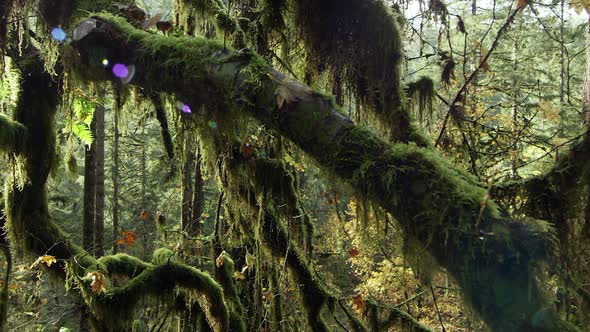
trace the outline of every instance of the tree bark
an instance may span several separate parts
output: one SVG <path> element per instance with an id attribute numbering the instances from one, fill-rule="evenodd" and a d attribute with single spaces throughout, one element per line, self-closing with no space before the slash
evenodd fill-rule
<path id="1" fill-rule="evenodd" d="M 141 170 L 141 196 L 142 208 L 144 211 L 148 211 L 148 219 L 149 219 L 149 210 L 147 207 L 147 140 L 147 136 L 145 132 L 145 119 L 142 123 L 142 143 L 140 164 Z M 142 220 L 141 219 L 142 241 L 142 257 L 145 261 L 149 259 L 149 220 Z"/>
<path id="2" fill-rule="evenodd" d="M 545 256 L 545 233 L 511 221 L 492 201 L 487 201 L 485 188 L 444 160 L 432 150 L 411 144 L 387 144 L 370 131 L 358 127 L 345 117 L 329 99 L 271 69 L 261 58 L 249 51 L 236 52 L 225 51 L 223 45 L 197 38 L 193 41 L 154 35 L 135 29 L 123 22 L 112 23 L 100 18 L 92 18 L 84 21 L 95 28 L 73 42 L 80 55 L 80 75 L 93 80 L 112 79 L 105 69 L 92 65 L 88 56 L 101 47 L 114 62 L 134 63 L 139 70 L 131 83 L 156 91 L 176 93 L 195 105 L 210 101 L 223 103 L 229 100 L 235 108 L 248 112 L 265 125 L 291 140 L 309 155 L 326 171 L 339 177 L 357 191 L 380 205 L 398 219 L 407 236 L 416 239 L 455 277 L 462 288 L 466 299 L 494 331 L 566 331 L 574 328 L 550 315 L 540 324 L 531 320 L 549 305 L 545 292 L 536 280 L 532 267 Z"/>
<path id="3" fill-rule="evenodd" d="M 193 177 L 194 175 L 193 195 L 192 206 L 191 219 L 195 222 L 192 228 L 194 232 L 194 235 L 201 235 L 203 230 L 202 223 L 200 222 L 202 214 L 204 210 L 204 182 L 201 168 L 202 162 L 202 157 L 199 145 L 196 143 L 195 153 L 194 172 Z"/>
<path id="4" fill-rule="evenodd" d="M 193 236 L 194 222 L 192 218 L 193 214 L 193 192 L 194 184 L 192 179 L 192 175 L 194 171 L 195 158 L 194 153 L 193 137 L 188 137 L 188 133 L 185 133 L 183 151 L 182 181 L 181 188 L 182 186 L 181 204 L 182 222 L 181 220 L 182 229 Z"/>
<path id="5" fill-rule="evenodd" d="M 83 217 L 84 215 L 83 226 L 83 248 L 89 252 L 95 254 L 94 230 L 96 189 L 96 143 L 94 142 L 90 146 L 86 147 L 85 154 L 84 188 L 84 210 Z M 93 137 L 96 138 L 96 119 L 92 119 L 91 129 Z"/>
<path id="6" fill-rule="evenodd" d="M 103 106 L 98 106 L 95 111 L 96 129 L 95 145 L 96 151 L 96 172 L 95 195 L 94 238 L 94 244 L 96 249 L 95 254 L 96 257 L 100 257 L 104 255 L 104 210 L 105 206 L 104 169 L 105 156 L 104 153 L 105 131 L 105 110 Z"/>
<path id="7" fill-rule="evenodd" d="M 114 241 L 113 246 L 113 254 L 118 253 L 118 246 L 116 241 L 119 237 L 119 112 L 121 108 L 121 96 L 117 91 L 116 96 L 116 106 L 114 112 L 114 125 L 113 156 L 112 154 L 113 162 L 112 170 L 113 192 L 113 205 L 112 209 L 113 221 L 113 237 Z"/>

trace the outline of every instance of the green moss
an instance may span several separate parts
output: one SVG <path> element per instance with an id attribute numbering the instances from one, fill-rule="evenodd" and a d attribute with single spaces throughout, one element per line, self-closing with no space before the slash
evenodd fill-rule
<path id="1" fill-rule="evenodd" d="M 17 153 L 23 152 L 26 141 L 27 133 L 26 127 L 19 123 L 15 121 L 9 120 L 5 115 L 0 114 L 0 150 Z"/>
<path id="2" fill-rule="evenodd" d="M 316 74 L 328 69 L 335 86 L 334 91 L 343 91 L 342 86 L 349 87 L 360 104 L 375 115 L 378 120 L 383 123 L 382 129 L 395 140 L 407 142 L 412 132 L 411 120 L 408 113 L 402 106 L 400 95 L 400 65 L 402 57 L 402 43 L 398 25 L 394 17 L 381 1 L 374 1 L 367 3 L 354 0 L 327 0 L 319 2 L 311 0 L 298 0 L 294 2 L 294 15 L 295 29 L 299 30 L 306 46 L 308 71 Z"/>
<path id="3" fill-rule="evenodd" d="M 104 265 L 106 270 L 109 275 L 118 274 L 123 274 L 128 276 L 132 278 L 140 274 L 147 268 L 151 266 L 150 264 L 144 262 L 136 257 L 127 255 L 128 254 L 119 253 L 119 254 L 108 256 L 104 256 L 99 259 L 98 262 Z"/>
<path id="4" fill-rule="evenodd" d="M 229 14 L 225 5 L 222 0 L 182 0 L 183 4 L 194 10 L 193 13 L 212 20 L 221 31 L 230 36 L 233 40 L 233 46 L 237 48 L 241 48 L 245 47 L 245 35 L 239 24 L 238 19 L 230 15 Z"/>
<path id="5" fill-rule="evenodd" d="M 161 265 L 148 267 L 138 275 L 130 280 L 128 284 L 122 287 L 108 289 L 106 293 L 100 294 L 93 293 L 89 288 L 89 280 L 83 280 L 85 286 L 81 287 L 88 305 L 91 307 L 96 317 L 107 325 L 109 330 L 116 331 L 124 330 L 127 325 L 132 321 L 133 313 L 141 298 L 154 297 L 162 301 L 171 302 L 174 289 L 178 287 L 194 292 L 199 295 L 197 299 L 202 307 L 207 309 L 205 313 L 211 326 L 224 331 L 229 330 L 229 315 L 224 300 L 222 288 L 206 273 L 185 265 L 171 262 Z"/>
<path id="6" fill-rule="evenodd" d="M 226 300 L 229 304 L 230 318 L 230 331 L 247 331 L 244 318 L 243 320 L 245 312 L 241 302 L 240 297 L 236 283 L 234 279 L 235 265 L 233 259 L 225 252 L 220 253 L 224 258 L 224 262 L 221 266 L 216 267 L 215 274 L 216 279 L 221 283 Z"/>
<path id="7" fill-rule="evenodd" d="M 433 110 L 433 100 L 436 94 L 433 80 L 428 77 L 423 76 L 416 81 L 409 83 L 406 89 L 407 94 L 413 102 L 414 105 L 417 109 L 418 121 L 421 123 L 430 123 Z"/>
<path id="8" fill-rule="evenodd" d="M 156 250 L 155 250 L 153 255 L 152 262 L 156 265 L 166 264 L 170 262 L 174 254 L 170 249 L 166 248 L 160 248 Z"/>

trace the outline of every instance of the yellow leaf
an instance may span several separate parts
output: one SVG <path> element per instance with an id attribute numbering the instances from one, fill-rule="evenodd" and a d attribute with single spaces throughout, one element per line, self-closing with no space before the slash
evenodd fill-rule
<path id="1" fill-rule="evenodd" d="M 225 260 L 224 253 L 226 252 L 222 252 L 216 259 L 215 264 L 216 262 L 216 267 L 218 268 L 224 265 Z"/>
<path id="2" fill-rule="evenodd" d="M 90 277 L 92 278 L 91 287 L 93 292 L 99 294 L 106 291 L 105 284 L 105 280 L 104 276 L 101 272 L 95 271 L 90 273 Z"/>
<path id="3" fill-rule="evenodd" d="M 245 280 L 245 274 L 241 272 L 236 271 L 235 273 L 234 271 L 233 278 L 236 280 Z"/>
<path id="4" fill-rule="evenodd" d="M 49 255 L 45 255 L 38 257 L 36 261 L 30 266 L 30 269 L 36 268 L 39 264 L 44 263 L 49 267 L 54 263 L 58 262 L 57 261 L 55 256 Z"/>

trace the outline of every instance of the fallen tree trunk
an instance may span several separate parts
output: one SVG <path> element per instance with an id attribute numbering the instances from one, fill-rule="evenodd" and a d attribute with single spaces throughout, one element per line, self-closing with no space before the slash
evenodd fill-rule
<path id="1" fill-rule="evenodd" d="M 137 70 L 131 83 L 155 91 L 174 93 L 194 109 L 204 103 L 224 104 L 248 112 L 264 124 L 296 143 L 322 167 L 335 175 L 394 215 L 409 237 L 416 239 L 455 277 L 465 293 L 465 297 L 494 331 L 570 331 L 577 330 L 550 314 L 547 295 L 537 282 L 534 265 L 546 255 L 546 235 L 543 231 L 512 222 L 487 196 L 486 190 L 430 150 L 411 144 L 387 144 L 369 131 L 359 127 L 339 112 L 331 99 L 273 70 L 259 57 L 248 50 L 234 51 L 225 49 L 222 44 L 199 38 L 174 38 L 156 35 L 135 29 L 120 19 L 113 17 L 93 17 L 81 23 L 74 32 L 73 45 L 80 55 L 75 65 L 82 78 L 90 80 L 113 79 L 110 67 L 105 68 L 94 54 L 106 54 L 110 63 L 133 64 Z"/>

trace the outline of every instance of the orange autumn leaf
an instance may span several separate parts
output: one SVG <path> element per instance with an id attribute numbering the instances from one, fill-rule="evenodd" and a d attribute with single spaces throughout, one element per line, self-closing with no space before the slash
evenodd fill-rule
<path id="1" fill-rule="evenodd" d="M 126 230 L 128 231 L 123 231 L 121 232 L 122 238 L 118 240 L 117 240 L 116 244 L 119 245 L 124 245 L 129 246 L 133 245 L 136 237 L 136 234 L 132 231 Z"/>
<path id="2" fill-rule="evenodd" d="M 106 291 L 105 284 L 105 279 L 104 275 L 100 272 L 96 271 L 90 273 L 90 277 L 92 278 L 91 287 L 93 292 L 99 294 Z"/>

